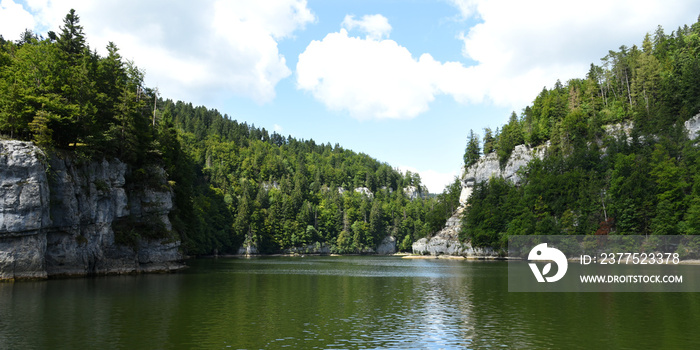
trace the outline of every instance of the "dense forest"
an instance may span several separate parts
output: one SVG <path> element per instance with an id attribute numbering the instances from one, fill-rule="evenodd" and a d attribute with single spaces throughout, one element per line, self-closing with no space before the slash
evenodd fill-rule
<path id="1" fill-rule="evenodd" d="M 457 180 L 438 196 L 428 195 L 418 174 L 403 173 L 369 156 L 334 146 L 283 136 L 233 119 L 214 110 L 159 98 L 155 89 L 144 86 L 144 73 L 133 62 L 122 59 L 115 43 L 107 45 L 108 56 L 103 57 L 87 45 L 79 17 L 72 9 L 57 32 L 49 32 L 45 38 L 27 30 L 16 42 L 0 37 L 0 135 L 5 138 L 31 140 L 50 153 L 66 153 L 85 161 L 104 158 L 117 158 L 129 164 L 129 182 L 147 186 L 158 186 L 159 168 L 165 169 L 166 180 L 175 196 L 175 208 L 170 215 L 174 232 L 182 241 L 186 254 L 236 253 L 241 245 L 255 246 L 261 253 L 276 253 L 292 247 L 327 244 L 336 253 L 370 252 L 387 235 L 395 236 L 401 250 L 409 250 L 413 241 L 440 229 L 457 206 L 460 187 Z"/>
<path id="2" fill-rule="evenodd" d="M 481 153 L 496 152 L 502 165 L 507 161 L 514 147 L 519 144 L 534 146 L 547 145 L 546 156 L 541 160 L 533 160 L 523 171 L 523 180 L 518 187 L 497 177 L 477 185 L 468 203 L 468 209 L 463 217 L 461 239 L 478 245 L 505 246 L 510 235 L 543 234 L 622 234 L 657 235 L 700 234 L 700 148 L 695 140 L 689 140 L 683 123 L 700 112 L 700 23 L 684 26 L 667 35 L 661 27 L 644 37 L 641 48 L 623 46 L 602 58 L 601 65 L 592 64 L 585 78 L 569 80 L 565 85 L 558 81 L 551 90 L 546 88 L 518 116 L 514 111 L 507 124 L 496 130 L 485 129 L 483 139 L 471 131 L 464 157 L 465 165 L 469 166 L 477 161 Z"/>

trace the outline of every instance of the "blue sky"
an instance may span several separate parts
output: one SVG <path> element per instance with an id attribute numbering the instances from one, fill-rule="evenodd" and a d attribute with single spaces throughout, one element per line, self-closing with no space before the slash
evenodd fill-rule
<path id="1" fill-rule="evenodd" d="M 146 84 L 158 88 L 164 97 L 217 109 L 233 118 L 299 138 L 340 145 L 367 154 L 403 170 L 418 171 L 431 192 L 438 192 L 458 174 L 469 129 L 481 134 L 484 127 L 496 128 L 504 123 L 512 111 L 520 112 L 544 86 L 550 87 L 558 80 L 584 77 L 591 63 L 597 63 L 609 50 L 641 43 L 644 34 L 662 26 L 669 32 L 682 25 L 694 23 L 700 14 L 700 5 L 691 0 L 632 1 L 476 0 L 362 0 L 171 1 L 102 0 L 98 1 L 0 0 L 0 33 L 7 39 L 16 39 L 26 27 L 42 34 L 57 29 L 69 8 L 76 8 L 90 45 L 103 53 L 108 41 L 114 41 L 124 56 L 146 71 Z"/>

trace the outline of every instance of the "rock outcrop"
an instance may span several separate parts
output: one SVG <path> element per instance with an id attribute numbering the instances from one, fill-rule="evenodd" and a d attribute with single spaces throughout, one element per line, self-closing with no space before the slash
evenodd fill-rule
<path id="1" fill-rule="evenodd" d="M 410 200 L 414 200 L 420 198 L 424 198 L 424 196 L 423 191 L 419 188 L 415 186 L 408 186 L 403 190 L 406 197 Z"/>
<path id="2" fill-rule="evenodd" d="M 316 242 L 317 243 L 296 247 L 287 248 L 283 250 L 283 254 L 298 255 L 302 254 L 323 255 L 328 255 L 334 253 L 334 248 L 331 244 Z M 367 254 L 390 255 L 397 252 L 397 248 L 396 237 L 387 234 L 382 240 L 375 249 L 367 247 L 351 253 L 360 254 Z M 246 250 L 245 245 L 239 249 L 238 254 L 241 255 L 254 255 L 258 253 L 253 245 L 254 252 L 251 253 Z"/>
<path id="3" fill-rule="evenodd" d="M 413 243 L 412 248 L 413 254 L 422 255 L 430 255 L 434 256 L 443 255 L 461 256 L 470 257 L 494 258 L 499 256 L 498 252 L 491 248 L 474 247 L 469 243 L 461 243 L 459 240 L 459 232 L 461 228 L 461 217 L 464 207 L 460 207 L 447 221 L 445 227 L 431 238 L 422 238 Z"/>
<path id="4" fill-rule="evenodd" d="M 149 186 L 133 186 L 124 180 L 130 170 L 125 163 L 115 160 L 78 164 L 71 158 L 48 157 L 32 143 L 16 141 L 0 141 L 0 279 L 43 278 L 54 276 L 81 276 L 94 274 L 130 273 L 178 269 L 182 258 L 179 248 L 180 242 L 174 238 L 168 215 L 173 206 L 172 194 L 160 169 L 150 169 Z"/>
<path id="5" fill-rule="evenodd" d="M 693 117 L 685 122 L 684 125 L 687 131 L 688 135 L 691 140 L 693 140 L 699 136 L 700 134 L 700 114 L 698 114 Z"/>
<path id="6" fill-rule="evenodd" d="M 323 255 L 327 255 L 331 254 L 332 250 L 331 246 L 326 243 L 322 243 L 316 242 L 318 243 L 310 244 L 300 247 L 294 247 L 283 250 L 284 254 L 306 254 Z"/>
<path id="7" fill-rule="evenodd" d="M 368 197 L 369 199 L 373 199 L 374 198 L 374 194 L 373 193 L 369 188 L 365 187 L 358 187 L 354 189 L 354 191 Z"/>
<path id="8" fill-rule="evenodd" d="M 496 152 L 482 156 L 474 165 L 462 170 L 462 190 L 460 196 L 460 207 L 447 222 L 445 227 L 431 238 L 423 238 L 412 244 L 413 254 L 429 255 L 491 256 L 497 254 L 489 249 L 473 248 L 469 243 L 461 243 L 458 238 L 458 234 L 461 228 L 460 218 L 467 201 L 473 192 L 474 187 L 480 182 L 487 181 L 492 177 L 500 177 L 515 184 L 519 184 L 521 180 L 520 169 L 524 168 L 534 158 L 542 159 L 551 142 L 547 141 L 544 145 L 532 148 L 525 145 L 519 145 L 515 147 L 505 167 L 501 169 Z M 629 143 L 632 139 L 631 134 L 634 126 L 631 121 L 617 124 L 604 126 L 605 134 L 612 137 L 626 137 Z M 694 139 L 700 135 L 700 113 L 686 121 L 684 125 L 689 138 Z"/>
<path id="9" fill-rule="evenodd" d="M 397 244 L 395 236 L 387 235 L 380 243 L 377 247 L 376 250 L 376 254 L 383 255 L 388 255 L 393 254 L 397 252 Z"/>
<path id="10" fill-rule="evenodd" d="M 460 204 L 464 205 L 473 192 L 473 188 L 480 182 L 487 181 L 492 177 L 500 177 L 519 185 L 521 177 L 519 170 L 525 166 L 532 160 L 536 158 L 542 159 L 549 144 L 549 140 L 545 145 L 532 148 L 526 145 L 519 145 L 515 147 L 505 167 L 501 168 L 496 151 L 483 156 L 473 165 L 468 168 L 462 170 L 462 191 L 460 195 Z"/>
<path id="11" fill-rule="evenodd" d="M 496 152 L 482 156 L 475 164 L 462 170 L 462 188 L 460 196 L 460 206 L 447 221 L 443 229 L 430 238 L 423 238 L 413 243 L 412 250 L 414 254 L 423 255 L 448 255 L 472 257 L 497 257 L 500 253 L 490 248 L 473 247 L 470 243 L 463 243 L 459 241 L 459 232 L 461 228 L 461 217 L 468 199 L 471 195 L 476 184 L 488 180 L 493 177 L 500 177 L 517 184 L 522 180 L 519 170 L 525 166 L 532 160 L 536 158 L 542 159 L 549 144 L 549 142 L 542 146 L 533 148 L 523 145 L 519 145 L 515 147 L 506 165 L 501 169 Z"/>

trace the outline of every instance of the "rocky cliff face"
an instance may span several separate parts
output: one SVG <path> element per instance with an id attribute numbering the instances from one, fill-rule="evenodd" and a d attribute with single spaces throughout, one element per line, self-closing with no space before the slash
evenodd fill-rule
<path id="1" fill-rule="evenodd" d="M 491 248 L 474 247 L 469 243 L 461 243 L 459 240 L 459 233 L 461 226 L 461 217 L 464 207 L 460 207 L 447 221 L 445 227 L 439 232 L 431 238 L 422 238 L 412 244 L 412 248 L 413 254 L 438 256 L 439 255 L 446 255 L 472 257 L 489 257 L 493 258 L 498 256 L 498 252 Z"/>
<path id="2" fill-rule="evenodd" d="M 458 236 L 461 226 L 461 217 L 468 199 L 471 195 L 476 184 L 488 180 L 492 177 L 501 177 L 516 184 L 521 181 L 521 176 L 518 171 L 526 165 L 534 158 L 543 159 L 548 143 L 543 146 L 532 148 L 525 145 L 516 146 L 504 168 L 500 167 L 496 152 L 482 156 L 477 163 L 468 168 L 462 170 L 462 188 L 460 196 L 460 206 L 448 220 L 445 227 L 431 238 L 421 238 L 412 245 L 412 253 L 420 255 L 449 255 L 473 257 L 498 257 L 498 252 L 490 248 L 473 247 L 468 243 L 461 243 Z"/>
<path id="3" fill-rule="evenodd" d="M 431 238 L 424 238 L 417 241 L 412 245 L 413 253 L 423 255 L 436 255 L 491 256 L 497 254 L 489 249 L 472 248 L 468 243 L 464 244 L 459 242 L 458 235 L 461 228 L 461 214 L 465 208 L 466 202 L 471 195 L 476 184 L 487 180 L 492 177 L 501 177 L 516 184 L 520 184 L 521 178 L 519 171 L 535 158 L 542 159 L 550 144 L 549 141 L 544 145 L 533 148 L 523 145 L 519 145 L 515 147 L 505 167 L 501 170 L 496 152 L 482 156 L 477 163 L 468 168 L 462 170 L 462 191 L 460 195 L 460 207 L 447 222 L 445 227 Z M 604 127 L 606 134 L 615 137 L 626 137 L 630 142 L 633 125 L 630 121 L 622 124 L 608 125 Z M 700 113 L 684 123 L 689 139 L 696 139 L 700 134 Z"/>
<path id="4" fill-rule="evenodd" d="M 692 140 L 696 138 L 700 135 L 700 114 L 698 114 L 684 123 L 684 125 L 688 133 L 689 138 Z"/>
<path id="5" fill-rule="evenodd" d="M 525 166 L 532 160 L 536 158 L 543 159 L 546 150 L 550 143 L 548 141 L 545 145 L 532 148 L 525 145 L 519 145 L 515 147 L 505 167 L 501 169 L 497 155 L 495 152 L 482 156 L 477 163 L 468 168 L 462 170 L 462 191 L 460 197 L 460 202 L 463 206 L 471 195 L 476 184 L 484 181 L 488 181 L 491 177 L 501 177 L 516 184 L 521 181 L 521 176 L 518 171 Z"/>
<path id="6" fill-rule="evenodd" d="M 179 241 L 173 239 L 168 214 L 172 208 L 172 195 L 163 178 L 151 182 L 161 182 L 161 186 L 132 186 L 127 184 L 125 178 L 129 170 L 126 164 L 116 160 L 77 164 L 71 159 L 49 158 L 30 142 L 2 141 L 0 145 L 0 279 L 39 278 L 62 275 L 79 276 L 94 274 L 127 273 L 177 269 L 180 265 Z M 158 175 L 155 169 L 151 173 Z"/>

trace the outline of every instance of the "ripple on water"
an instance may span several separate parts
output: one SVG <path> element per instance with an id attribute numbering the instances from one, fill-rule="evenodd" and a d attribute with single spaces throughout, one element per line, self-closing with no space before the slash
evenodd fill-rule
<path id="1" fill-rule="evenodd" d="M 388 349 L 539 348 L 604 347 L 612 343 L 618 348 L 698 348 L 697 327 L 700 322 L 700 303 L 693 293 L 624 293 L 620 294 L 590 293 L 507 293 L 507 263 L 365 257 L 322 257 L 298 258 L 280 257 L 276 258 L 193 260 L 189 271 L 177 274 L 129 276 L 22 283 L 0 285 L 0 348 L 46 348 L 59 343 L 65 348 L 195 348 L 280 349 Z"/>

